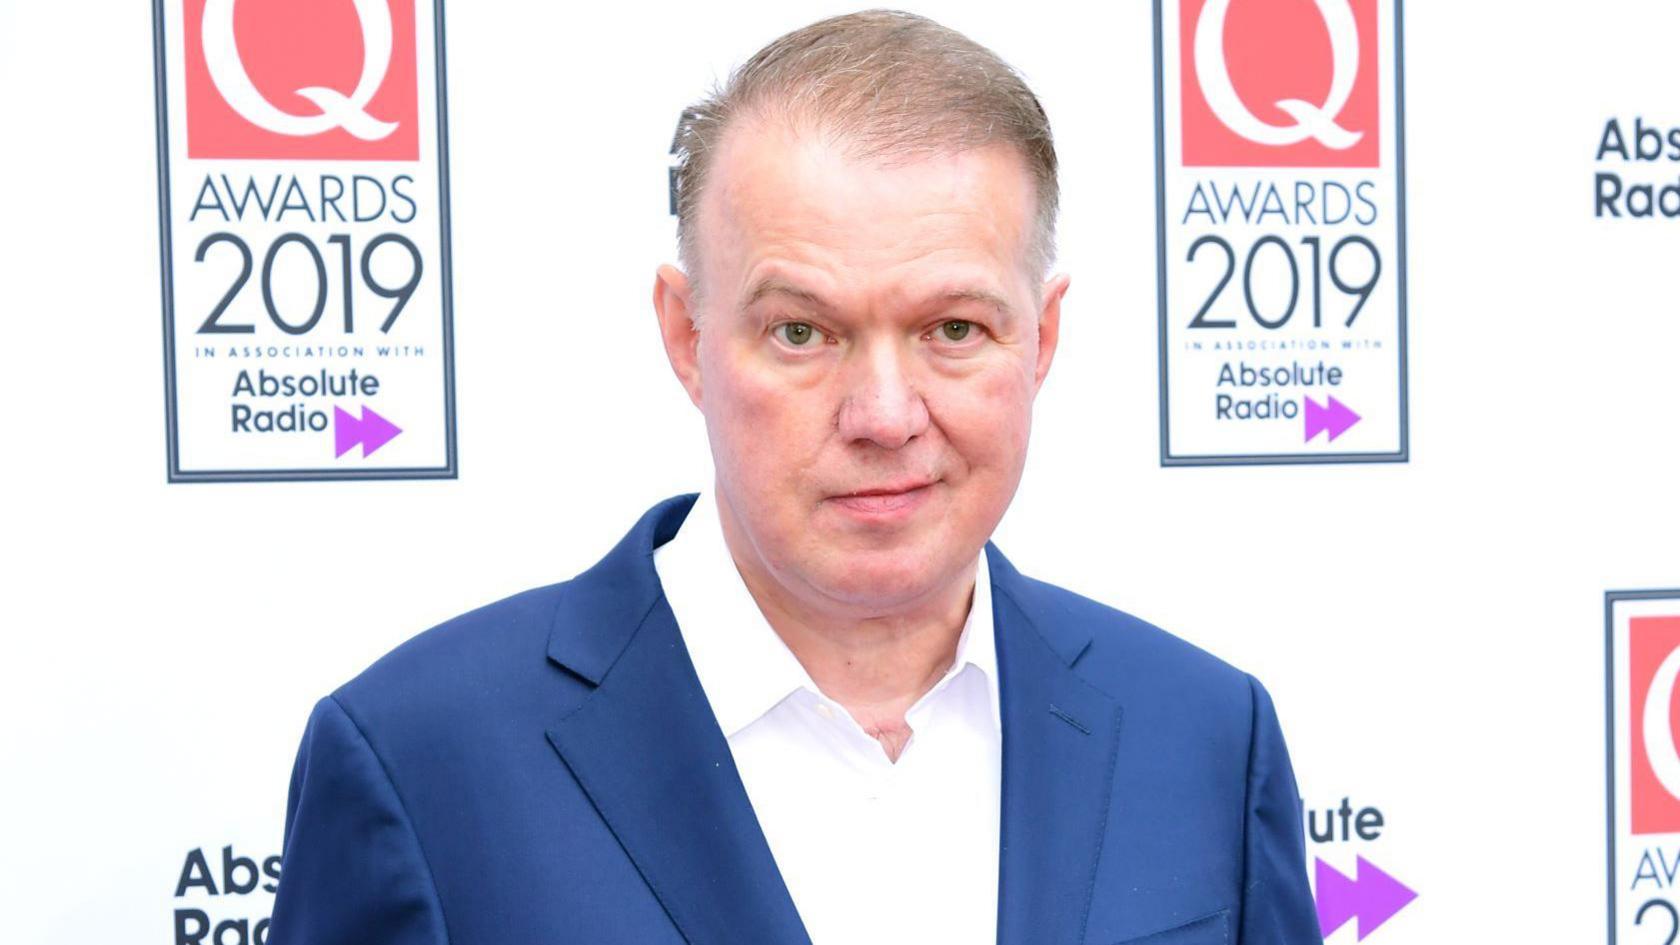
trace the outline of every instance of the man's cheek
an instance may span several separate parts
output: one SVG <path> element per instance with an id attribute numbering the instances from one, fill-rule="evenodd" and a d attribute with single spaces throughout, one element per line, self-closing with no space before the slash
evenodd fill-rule
<path id="1" fill-rule="evenodd" d="M 817 461 L 831 425 L 822 389 L 792 385 L 779 372 L 760 368 L 730 372 L 717 386 L 719 422 L 726 441 L 723 451 L 731 464 L 750 477 L 760 490 L 770 492 L 801 491 L 797 483 L 809 474 L 811 465 Z"/>
<path id="2" fill-rule="evenodd" d="M 1026 407 L 1030 402 L 1029 390 L 1018 375 L 1008 370 L 968 376 L 957 383 L 937 385 L 926 394 L 930 415 L 935 417 L 958 450 L 970 455 L 979 454 L 995 455 L 1025 449 Z"/>
<path id="3" fill-rule="evenodd" d="M 786 382 L 765 365 L 756 363 L 750 350 L 731 345 L 706 352 L 702 362 L 708 405 L 717 418 L 729 424 L 734 432 L 751 435 L 752 424 L 760 424 L 773 419 L 786 399 Z M 742 425 L 747 425 L 747 430 L 738 430 Z"/>
<path id="4" fill-rule="evenodd" d="M 733 411 L 742 427 L 741 433 L 747 437 L 760 438 L 772 432 L 783 435 L 793 434 L 801 421 L 808 422 L 813 419 L 814 405 L 809 394 L 793 388 L 773 372 L 760 369 L 741 372 L 732 378 L 732 395 Z"/>

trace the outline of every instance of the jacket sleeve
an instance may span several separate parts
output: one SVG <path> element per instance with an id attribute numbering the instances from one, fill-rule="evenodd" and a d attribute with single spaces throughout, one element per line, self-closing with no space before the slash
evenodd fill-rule
<path id="1" fill-rule="evenodd" d="M 1270 697 L 1259 681 L 1249 676 L 1253 708 L 1251 738 L 1247 773 L 1244 851 L 1244 878 L 1239 945 L 1319 945 L 1323 940 L 1307 876 L 1300 799 L 1280 727 Z"/>
<path id="2" fill-rule="evenodd" d="M 273 945 L 447 945 L 447 934 L 431 871 L 407 813 L 383 765 L 359 728 L 334 697 L 318 701 L 309 719 L 290 782 L 280 876 L 267 943 Z"/>

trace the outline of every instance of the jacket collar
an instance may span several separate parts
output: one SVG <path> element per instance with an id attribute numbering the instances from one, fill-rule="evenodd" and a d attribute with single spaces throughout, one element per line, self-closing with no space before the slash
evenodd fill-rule
<path id="1" fill-rule="evenodd" d="M 672 919 L 692 945 L 746 941 L 803 945 L 810 943 L 749 802 L 722 730 L 709 706 L 653 567 L 652 550 L 673 537 L 696 499 L 692 493 L 654 505 L 599 563 L 566 585 L 551 625 L 547 657 L 596 688 L 548 731 L 549 739 Z M 1119 733 L 1120 706 L 1079 677 L 1073 668 L 1092 641 L 1089 629 L 1059 607 L 1059 593 L 1022 575 L 988 542 L 1003 733 L 999 938 L 1001 945 L 1071 945 L 1082 938 L 1105 828 Z"/>
<path id="2" fill-rule="evenodd" d="M 565 584 L 551 622 L 547 652 L 549 659 L 592 684 L 600 685 L 662 592 L 652 562 L 653 549 L 673 538 L 697 495 L 679 495 L 660 502 L 644 513 L 631 529 L 597 564 Z"/>

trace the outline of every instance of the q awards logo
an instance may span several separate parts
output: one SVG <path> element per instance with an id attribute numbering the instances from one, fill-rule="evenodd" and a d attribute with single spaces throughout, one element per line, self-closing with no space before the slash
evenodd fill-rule
<path id="1" fill-rule="evenodd" d="M 1396 0 L 1157 0 L 1155 7 L 1157 208 L 1161 462 L 1169 465 L 1406 461 L 1408 455 L 1400 2 Z"/>
<path id="2" fill-rule="evenodd" d="M 169 481 L 454 478 L 456 470 L 442 0 L 154 0 L 168 468 Z"/>
<path id="3" fill-rule="evenodd" d="M 1609 938 L 1611 945 L 1674 941 L 1680 932 L 1680 765 L 1680 623 L 1680 588 L 1668 590 L 1610 592 L 1606 596 L 1606 627 L 1608 783 L 1608 849 Z"/>

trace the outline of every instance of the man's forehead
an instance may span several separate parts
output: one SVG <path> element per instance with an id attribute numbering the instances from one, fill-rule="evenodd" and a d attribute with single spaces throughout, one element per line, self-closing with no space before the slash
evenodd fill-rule
<path id="1" fill-rule="evenodd" d="M 1034 214 L 1034 184 L 1023 158 L 1008 144 L 969 149 L 870 154 L 845 137 L 804 123 L 753 118 L 726 133 L 714 159 L 712 182 L 700 200 L 697 234 L 702 264 L 708 259 L 734 272 L 723 276 L 740 289 L 758 291 L 746 283 L 747 272 L 762 254 L 785 254 L 817 266 L 889 266 L 938 255 L 950 260 L 1017 266 L 1024 257 Z"/>

